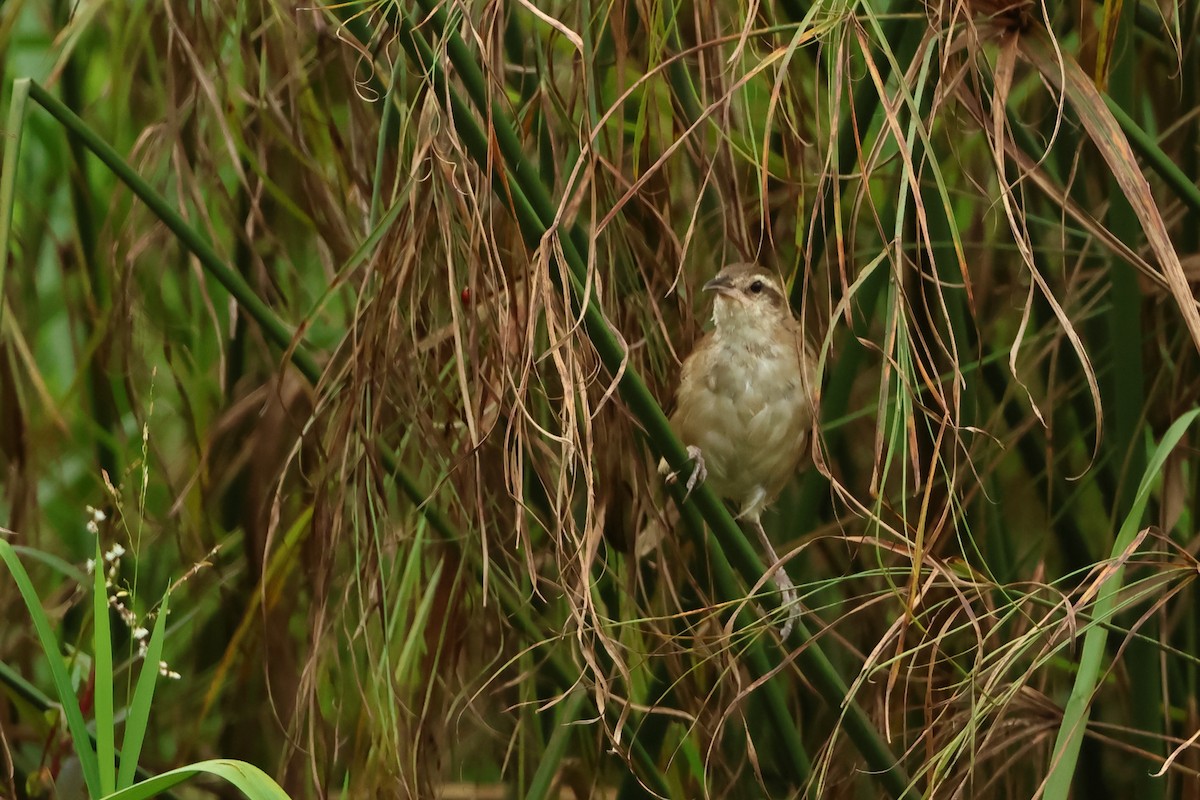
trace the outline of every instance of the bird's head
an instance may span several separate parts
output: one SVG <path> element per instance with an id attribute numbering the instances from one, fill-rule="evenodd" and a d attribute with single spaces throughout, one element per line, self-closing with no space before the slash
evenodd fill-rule
<path id="1" fill-rule="evenodd" d="M 765 268 L 755 264 L 734 264 L 726 267 L 704 285 L 703 290 L 714 292 L 713 321 L 718 331 L 734 325 L 739 329 L 756 328 L 772 329 L 791 319 L 791 311 L 779 277 Z"/>

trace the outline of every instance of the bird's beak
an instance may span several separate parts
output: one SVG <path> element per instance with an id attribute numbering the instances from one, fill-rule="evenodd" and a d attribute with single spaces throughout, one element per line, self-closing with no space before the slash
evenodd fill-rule
<path id="1" fill-rule="evenodd" d="M 703 291 L 714 291 L 720 294 L 727 295 L 733 294 L 734 289 L 727 275 L 718 275 L 703 285 Z"/>

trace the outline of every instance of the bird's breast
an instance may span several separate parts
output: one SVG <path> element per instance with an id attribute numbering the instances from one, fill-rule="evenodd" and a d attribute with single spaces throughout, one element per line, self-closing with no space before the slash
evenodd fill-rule
<path id="1" fill-rule="evenodd" d="M 712 486 L 722 495 L 741 503 L 756 493 L 774 496 L 795 470 L 812 418 L 812 406 L 796 342 L 789 337 L 731 337 L 715 335 L 685 363 L 673 423 L 684 442 L 701 448 Z"/>

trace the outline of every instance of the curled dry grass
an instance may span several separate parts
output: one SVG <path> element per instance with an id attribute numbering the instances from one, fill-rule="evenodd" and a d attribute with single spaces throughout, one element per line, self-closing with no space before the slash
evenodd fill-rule
<path id="1" fill-rule="evenodd" d="M 1086 69 L 1118 76 L 1142 64 L 1166 82 L 1191 51 L 1134 50 L 1124 63 L 1094 50 L 1117 26 L 1032 4 L 929 4 L 924 13 L 896 17 L 842 4 L 721 6 L 449 4 L 428 13 L 381 3 L 316 8 L 279 2 L 192 14 L 171 3 L 144 15 L 76 16 L 63 30 L 97 53 L 101 32 L 125 32 L 118 57 L 161 80 L 115 75 L 100 94 L 130 114 L 106 119 L 130 163 L 167 195 L 269 305 L 323 355 L 315 387 L 285 368 L 253 323 L 209 286 L 152 215 L 123 195 L 99 219 L 100 251 L 111 255 L 111 309 L 73 323 L 100 342 L 77 358 L 132 377 L 162 363 L 174 386 L 162 399 L 183 421 L 146 420 L 163 440 L 149 460 L 164 485 L 159 536 L 192 562 L 236 530 L 235 548 L 201 599 L 196 641 L 217 644 L 193 666 L 203 676 L 183 751 L 215 735 L 220 747 L 275 763 L 297 794 L 337 787 L 430 797 L 450 778 L 504 779 L 533 793 L 554 725 L 573 723 L 557 780 L 584 794 L 648 779 L 635 747 L 646 748 L 675 796 L 735 796 L 755 782 L 769 795 L 840 797 L 876 791 L 839 708 L 820 703 L 795 652 L 784 648 L 765 676 L 750 665 L 774 634 L 767 621 L 741 630 L 734 613 L 760 604 L 718 595 L 720 560 L 666 500 L 646 438 L 589 338 L 563 257 L 565 236 L 587 242 L 586 292 L 623 339 L 627 362 L 663 404 L 704 319 L 696 286 L 727 261 L 762 260 L 790 278 L 805 326 L 822 342 L 823 409 L 815 462 L 767 520 L 801 585 L 808 627 L 923 795 L 1022 798 L 1048 785 L 1080 636 L 1091 630 L 1100 588 L 1124 565 L 1109 654 L 1079 774 L 1134 785 L 1195 730 L 1195 708 L 1177 689 L 1195 682 L 1190 535 L 1191 451 L 1168 459 L 1151 509 L 1160 519 L 1114 561 L 1104 560 L 1148 461 L 1143 436 L 1158 437 L 1195 399 L 1196 312 L 1181 252 L 1192 210 L 1146 178 Z M 506 173 L 496 120 L 506 116 L 559 209 L 549 232 L 533 243 L 512 216 L 522 176 Z M 449 60 L 452 30 L 485 75 L 490 148 L 479 153 L 447 104 L 471 91 Z M 780 696 L 812 767 L 802 771 L 767 725 Z M 404 13 L 452 79 L 443 85 L 404 51 Z M 1153 111 L 1168 154 L 1180 151 L 1188 112 L 1156 99 Z M 134 377 L 91 387 L 142 415 L 144 391 Z M 418 486 L 438 524 L 405 503 L 390 474 L 397 467 Z M 1185 749 L 1160 787 L 1186 786 L 1200 767 Z M 33 361 L 6 358 L 27 392 L 42 379 Z M 585 719 L 565 719 L 574 688 L 596 707 Z M 40 317 L 18 311 L 11 353 Z M 18 486 L 32 486 L 48 462 L 26 461 Z M 1128 199 L 1133 227 L 1117 221 L 1113 193 Z M 1151 708 L 1152 728 L 1130 706 Z"/>

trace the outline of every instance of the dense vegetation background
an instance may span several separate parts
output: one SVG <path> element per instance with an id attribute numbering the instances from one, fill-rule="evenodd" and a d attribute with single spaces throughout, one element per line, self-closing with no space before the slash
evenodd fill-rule
<path id="1" fill-rule="evenodd" d="M 100 795 L 178 766 L 229 757 L 259 766 L 294 797 L 766 797 L 1163 798 L 1200 794 L 1195 436 L 1200 318 L 1193 295 L 1200 248 L 1197 2 L 642 2 L 573 0 L 129 2 L 10 0 L 0 5 L 5 122 L 0 200 L 0 556 L 0 797 Z M 820 356 L 821 406 L 812 459 L 764 520 L 800 589 L 803 625 L 781 643 L 779 598 L 758 552 L 707 487 L 677 508 L 655 465 L 687 466 L 665 422 L 679 365 L 706 324 L 699 286 L 724 264 L 747 259 L 780 271 Z M 232 791 L 210 774 L 177 788 L 185 797 Z M 113 774 L 113 747 L 135 754 Z M 242 790 L 277 797 L 265 780 Z"/>

